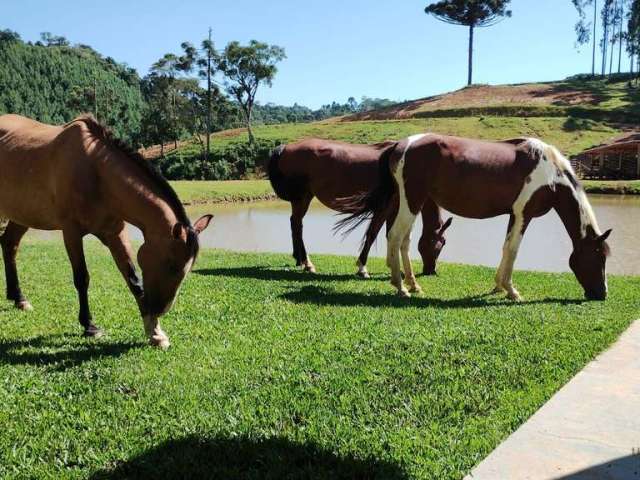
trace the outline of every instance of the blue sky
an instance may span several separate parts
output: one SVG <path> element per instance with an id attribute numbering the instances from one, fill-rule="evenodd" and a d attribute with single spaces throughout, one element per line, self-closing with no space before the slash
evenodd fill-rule
<path id="1" fill-rule="evenodd" d="M 466 82 L 467 32 L 465 28 L 441 23 L 423 13 L 428 1 L 408 0 L 397 1 L 331 0 L 308 2 L 297 0 L 184 0 L 180 1 L 140 0 L 79 1 L 3 0 L 0 28 L 17 30 L 25 40 L 37 40 L 43 30 L 65 36 L 73 43 L 85 43 L 120 62 L 126 62 L 144 75 L 152 63 L 166 52 L 178 52 L 182 40 L 197 43 L 205 37 L 209 26 L 213 28 L 215 45 L 222 48 L 228 41 L 256 39 L 285 47 L 288 58 L 281 65 L 272 88 L 261 88 L 259 101 L 289 105 L 295 102 L 313 107 L 336 100 L 344 103 L 349 96 L 385 97 L 395 100 L 412 99 L 461 88 Z M 561 79 L 573 74 L 591 71 L 591 54 L 588 46 L 576 51 L 573 27 L 578 17 L 569 0 L 512 0 L 513 17 L 496 26 L 476 32 L 474 82 L 495 84 Z"/>

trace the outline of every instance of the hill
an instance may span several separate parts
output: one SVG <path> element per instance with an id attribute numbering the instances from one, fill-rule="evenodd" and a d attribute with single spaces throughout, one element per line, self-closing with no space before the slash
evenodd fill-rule
<path id="1" fill-rule="evenodd" d="M 119 136 L 131 140 L 135 138 L 140 128 L 140 121 L 144 104 L 140 88 L 140 79 L 136 71 L 109 58 L 105 58 L 88 46 L 50 45 L 25 43 L 17 37 L 0 37 L 0 113 L 18 113 L 48 123 L 61 124 L 71 120 L 80 113 L 88 111 L 95 113 L 100 120 L 112 127 Z"/>
<path id="2" fill-rule="evenodd" d="M 557 82 L 491 86 L 487 85 L 475 85 L 452 92 L 402 103 L 386 108 L 343 117 L 343 121 L 368 120 L 379 120 L 478 115 L 487 115 L 541 117 L 570 116 L 595 119 L 609 122 L 630 123 L 640 120 L 639 95 L 638 89 L 630 85 L 630 76 L 620 75 L 603 80 L 580 76 Z"/>
<path id="3" fill-rule="evenodd" d="M 309 137 L 317 137 L 359 143 L 369 143 L 399 138 L 426 131 L 493 140 L 498 140 L 522 135 L 538 137 L 557 146 L 567 155 L 573 156 L 586 149 L 603 144 L 635 130 L 640 116 L 640 95 L 624 75 L 607 80 L 596 80 L 578 77 L 556 82 L 497 86 L 474 86 L 446 94 L 425 98 L 359 114 L 337 117 L 319 122 L 300 124 L 261 125 L 254 128 L 259 144 L 253 149 L 246 147 L 247 135 L 243 128 L 214 133 L 213 142 L 215 168 L 209 168 L 206 179 L 240 178 L 253 173 L 264 164 L 272 146 Z M 196 164 L 201 155 L 201 145 L 196 142 L 185 142 L 159 162 L 166 175 L 173 179 L 201 178 L 199 169 L 189 168 Z M 151 149 L 147 152 L 148 158 L 158 158 L 158 149 Z"/>

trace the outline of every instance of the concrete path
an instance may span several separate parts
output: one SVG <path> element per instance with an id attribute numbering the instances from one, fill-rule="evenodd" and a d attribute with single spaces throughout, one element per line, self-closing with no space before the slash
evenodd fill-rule
<path id="1" fill-rule="evenodd" d="M 523 425 L 500 445 L 467 476 L 465 480 L 548 480 L 552 479 L 581 480 L 640 480 L 640 319 L 627 330 L 613 346 L 590 363 L 557 393 Z"/>

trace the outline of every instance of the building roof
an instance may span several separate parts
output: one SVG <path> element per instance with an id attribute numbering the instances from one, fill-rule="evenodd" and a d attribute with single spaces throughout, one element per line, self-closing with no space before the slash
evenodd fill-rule
<path id="1" fill-rule="evenodd" d="M 635 140 L 631 141 L 627 141 L 610 144 L 597 147 L 586 150 L 580 153 L 578 157 L 585 155 L 589 155 L 605 153 L 626 152 L 636 152 L 640 151 L 640 140 Z"/>

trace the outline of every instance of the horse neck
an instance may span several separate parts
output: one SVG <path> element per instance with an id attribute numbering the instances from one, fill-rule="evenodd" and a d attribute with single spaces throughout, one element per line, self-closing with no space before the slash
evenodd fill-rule
<path id="1" fill-rule="evenodd" d="M 148 235 L 166 235 L 178 221 L 177 216 L 168 201 L 164 199 L 159 186 L 155 185 L 153 180 L 134 163 L 123 154 L 111 151 L 105 154 L 102 164 L 103 168 L 102 178 L 106 185 L 113 208 L 123 220 L 137 227 L 142 231 L 146 239 Z"/>
<path id="2" fill-rule="evenodd" d="M 575 250 L 578 244 L 585 236 L 588 221 L 584 211 L 588 206 L 580 204 L 584 201 L 572 188 L 562 185 L 557 185 L 556 188 L 554 207 L 565 227 L 572 241 Z"/>

